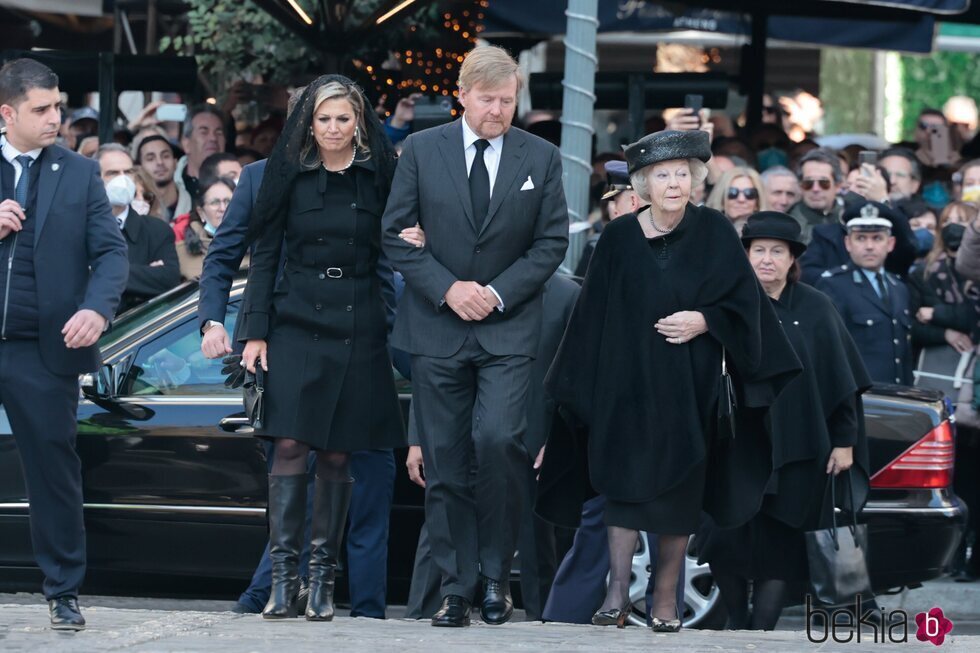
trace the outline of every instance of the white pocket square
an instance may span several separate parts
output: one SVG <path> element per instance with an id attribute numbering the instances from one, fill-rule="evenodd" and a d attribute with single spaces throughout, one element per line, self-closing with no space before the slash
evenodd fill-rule
<path id="1" fill-rule="evenodd" d="M 530 175 L 529 175 L 527 179 L 524 183 L 520 189 L 522 191 L 531 190 L 535 188 Z"/>

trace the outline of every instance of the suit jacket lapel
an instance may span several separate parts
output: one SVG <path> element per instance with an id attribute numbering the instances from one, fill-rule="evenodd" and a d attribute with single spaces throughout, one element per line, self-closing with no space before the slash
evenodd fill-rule
<path id="1" fill-rule="evenodd" d="M 39 174 L 37 204 L 37 219 L 34 236 L 35 246 L 38 242 L 48 215 L 55 192 L 63 173 L 64 164 L 62 163 L 63 151 L 57 147 L 47 147 L 38 163 L 42 166 Z M 89 184 L 89 179 L 83 182 Z"/>
<path id="2" fill-rule="evenodd" d="M 476 226 L 473 214 L 463 143 L 461 117 L 445 127 L 442 131 L 442 138 L 439 149 L 444 159 L 451 180 L 454 185 L 466 216 L 475 230 Z"/>
<path id="3" fill-rule="evenodd" d="M 527 154 L 524 135 L 515 129 L 511 129 L 506 132 L 501 153 L 487 217 L 483 225 L 481 232 L 485 231 L 513 185 L 523 162 Z"/>

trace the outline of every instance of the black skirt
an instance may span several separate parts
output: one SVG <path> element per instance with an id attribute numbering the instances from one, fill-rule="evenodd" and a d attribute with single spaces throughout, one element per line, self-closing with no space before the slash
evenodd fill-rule
<path id="1" fill-rule="evenodd" d="M 734 529 L 720 529 L 707 519 L 698 532 L 695 545 L 698 552 L 699 563 L 709 562 L 713 573 L 724 573 L 748 579 L 759 580 L 775 579 L 789 581 L 807 581 L 809 574 L 804 531 L 790 526 L 764 513 L 759 513 L 746 524 Z"/>
<path id="2" fill-rule="evenodd" d="M 706 465 L 702 462 L 694 468 L 681 482 L 655 498 L 644 502 L 626 502 L 608 499 L 605 514 L 606 526 L 614 526 L 663 535 L 688 535 L 694 533 L 699 525 L 704 493 Z"/>

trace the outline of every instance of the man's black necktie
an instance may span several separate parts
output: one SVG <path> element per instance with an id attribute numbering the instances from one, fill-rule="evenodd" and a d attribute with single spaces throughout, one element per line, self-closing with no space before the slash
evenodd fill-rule
<path id="1" fill-rule="evenodd" d="M 890 307 L 890 298 L 885 279 L 883 273 L 879 271 L 876 275 L 876 278 L 879 290 L 880 297 L 885 305 Z"/>
<path id="2" fill-rule="evenodd" d="M 21 166 L 21 173 L 15 188 L 15 199 L 22 209 L 26 212 L 30 179 L 29 169 L 34 162 L 34 158 L 26 154 L 22 154 L 14 158 Z"/>
<path id="3" fill-rule="evenodd" d="M 475 156 L 470 169 L 469 184 L 474 218 L 478 228 L 482 228 L 488 213 L 491 195 L 489 174 L 484 159 L 484 152 L 489 145 L 487 139 L 479 139 L 474 142 L 476 149 Z"/>

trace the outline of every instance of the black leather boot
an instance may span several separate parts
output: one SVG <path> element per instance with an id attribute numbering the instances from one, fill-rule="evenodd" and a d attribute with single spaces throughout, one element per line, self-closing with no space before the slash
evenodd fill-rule
<path id="1" fill-rule="evenodd" d="M 269 495 L 268 510 L 270 526 L 270 557 L 272 565 L 272 581 L 270 597 L 262 613 L 264 619 L 279 619 L 296 617 L 298 613 L 297 600 L 300 588 L 300 579 L 298 571 L 307 500 L 308 475 L 304 474 L 281 476 L 269 475 Z"/>
<path id="2" fill-rule="evenodd" d="M 329 621 L 333 619 L 335 610 L 334 603 L 335 573 L 338 563 L 353 486 L 353 480 L 342 482 L 323 481 L 318 477 L 315 483 L 315 489 L 309 569 L 309 596 L 306 612 L 306 619 L 312 621 Z"/>

